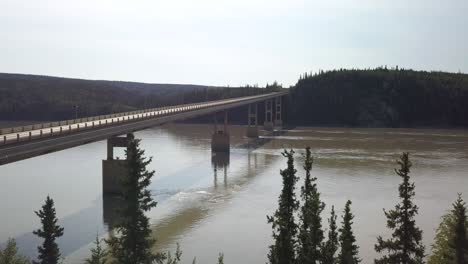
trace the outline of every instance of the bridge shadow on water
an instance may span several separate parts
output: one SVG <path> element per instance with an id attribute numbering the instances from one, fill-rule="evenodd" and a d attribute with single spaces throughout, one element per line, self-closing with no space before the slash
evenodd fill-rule
<path id="1" fill-rule="evenodd" d="M 261 172 L 275 162 L 281 156 L 264 154 L 260 155 L 254 151 L 259 149 L 274 140 L 276 136 L 281 136 L 288 132 L 286 129 L 269 132 L 258 138 L 250 139 L 245 143 L 233 146 L 233 154 L 229 153 L 212 153 L 211 161 L 213 172 L 213 182 L 212 195 L 204 198 L 211 204 L 215 204 L 219 201 L 226 202 L 233 198 L 232 187 L 244 188 Z M 203 206 L 203 203 L 199 203 L 195 206 L 192 206 L 178 210 L 169 216 L 164 218 L 152 227 L 158 241 L 156 248 L 158 250 L 166 250 L 187 232 L 194 228 L 206 218 L 213 214 L 217 207 L 215 206 Z M 242 171 L 243 175 L 237 175 L 236 179 L 229 180 L 229 167 L 231 163 L 231 157 L 235 155 L 238 150 L 247 150 L 247 170 Z M 223 180 L 221 184 L 220 181 L 221 176 Z"/>
<path id="2" fill-rule="evenodd" d="M 261 154 L 262 158 L 255 151 L 274 140 L 276 136 L 280 136 L 287 133 L 287 129 L 269 132 L 258 138 L 249 140 L 245 143 L 233 146 L 234 154 L 226 153 L 213 153 L 211 157 L 211 164 L 213 172 L 213 186 L 205 190 L 210 194 L 202 198 L 200 202 L 184 208 L 179 208 L 173 213 L 159 220 L 152 228 L 158 240 L 157 250 L 165 249 L 176 241 L 178 237 L 190 230 L 208 216 L 213 214 L 212 210 L 216 208 L 202 205 L 207 202 L 212 204 L 221 201 L 227 201 L 233 197 L 232 186 L 243 187 L 249 184 L 254 177 L 270 165 L 274 163 L 279 156 L 275 155 Z M 123 201 L 120 197 L 104 194 L 95 200 L 92 206 L 60 219 L 59 224 L 65 229 L 64 236 L 58 240 L 62 256 L 67 256 L 94 241 L 96 234 L 100 236 L 108 232 L 112 235 L 115 225 L 119 220 L 117 209 L 122 205 Z M 31 231 L 15 237 L 18 246 L 22 254 L 33 259 L 37 257 L 37 247 L 43 241 L 33 235 Z M 241 175 L 236 175 L 235 179 L 229 180 L 229 167 L 233 156 L 239 160 L 246 155 L 247 161 L 247 170 L 243 171 Z M 175 195 L 178 193 L 170 193 L 169 195 Z M 222 176 L 222 185 L 220 182 Z"/>

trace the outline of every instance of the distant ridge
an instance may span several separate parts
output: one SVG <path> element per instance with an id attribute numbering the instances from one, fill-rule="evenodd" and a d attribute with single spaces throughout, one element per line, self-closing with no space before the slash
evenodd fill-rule
<path id="1" fill-rule="evenodd" d="M 186 84 L 158 84 L 123 81 L 92 80 L 39 75 L 10 73 L 0 73 L 0 120 L 52 120 L 72 118 L 75 114 L 75 106 L 78 106 L 78 115 L 83 116 L 131 110 L 172 104 L 183 103 L 185 94 L 217 89 L 222 87 Z"/>

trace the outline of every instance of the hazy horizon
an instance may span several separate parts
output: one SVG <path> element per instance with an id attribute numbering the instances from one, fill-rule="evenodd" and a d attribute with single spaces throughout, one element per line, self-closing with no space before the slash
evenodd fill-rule
<path id="1" fill-rule="evenodd" d="M 0 17 L 0 46 L 1 50 L 0 72 L 43 75 L 72 78 L 157 83 L 209 85 L 216 86 L 263 85 L 277 81 L 285 86 L 294 85 L 301 73 L 313 71 L 346 68 L 374 68 L 380 66 L 407 68 L 431 71 L 468 72 L 468 37 L 466 33 L 468 2 L 459 0 L 445 2 L 433 0 L 423 1 L 344 1 L 272 1 L 258 0 L 216 1 L 212 0 L 190 1 L 140 1 L 136 3 L 121 1 L 92 1 L 68 2 L 49 0 L 40 2 L 0 0 L 0 7 L 3 11 Z"/>

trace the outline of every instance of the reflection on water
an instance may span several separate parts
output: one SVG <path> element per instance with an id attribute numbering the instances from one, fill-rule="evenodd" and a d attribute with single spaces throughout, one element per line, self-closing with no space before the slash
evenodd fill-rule
<path id="1" fill-rule="evenodd" d="M 447 130 L 317 128 L 299 128 L 268 133 L 255 140 L 244 138 L 244 127 L 230 127 L 231 154 L 211 153 L 210 145 L 212 126 L 176 124 L 150 129 L 136 133 L 147 155 L 155 157 L 148 169 L 154 169 L 156 174 L 150 187 L 158 206 L 149 213 L 158 242 L 155 250 L 173 250 L 176 242 L 181 242 L 184 263 L 189 263 L 194 255 L 200 263 L 214 262 L 219 252 L 224 252 L 226 263 L 264 263 L 271 240 L 271 228 L 266 222 L 265 216 L 274 212 L 281 187 L 279 171 L 286 164 L 280 153 L 285 147 L 298 149 L 297 167 L 301 168 L 301 149 L 311 145 L 315 160 L 313 172 L 318 178 L 318 187 L 327 206 L 324 215 L 325 219 L 332 204 L 340 211 L 347 199 L 352 199 L 355 216 L 355 230 L 364 264 L 370 263 L 375 256 L 373 246 L 377 235 L 387 235 L 382 208 L 391 208 L 396 203 L 399 178 L 393 174 L 394 161 L 402 151 L 412 152 L 413 179 L 416 183 L 416 203 L 421 207 L 417 222 L 424 232 L 424 243 L 429 247 L 440 217 L 456 197 L 456 192 L 463 192 L 466 200 L 468 192 L 468 135 L 467 131 Z M 0 220 L 0 243 L 4 243 L 8 237 L 16 238 L 22 253 L 34 257 L 39 240 L 30 233 L 40 225 L 33 211 L 39 209 L 47 193 L 55 199 L 60 224 L 65 227 L 65 235 L 58 241 L 63 255 L 67 257 L 67 263 L 80 263 L 89 253 L 89 246 L 97 233 L 103 236 L 113 228 L 118 218 L 116 210 L 122 202 L 119 197 L 102 195 L 101 162 L 106 156 L 106 144 L 102 141 L 0 167 L 0 211 L 9 213 Z M 124 153 L 116 151 L 116 157 Z M 303 173 L 298 169 L 301 178 Z"/>
<path id="2" fill-rule="evenodd" d="M 218 184 L 218 171 L 222 171 L 223 172 L 224 180 L 224 186 L 227 187 L 227 173 L 229 165 L 230 157 L 230 153 L 228 152 L 220 152 L 216 153 L 212 153 L 212 158 L 211 160 L 214 173 L 214 185 L 215 189 L 217 188 Z"/>
<path id="3" fill-rule="evenodd" d="M 105 227 L 107 231 L 113 230 L 115 226 L 120 220 L 120 216 L 118 212 L 118 208 L 122 207 L 122 203 L 126 202 L 122 199 L 122 197 L 121 196 L 109 194 L 104 194 L 103 192 L 102 198 L 103 198 L 102 202 L 103 212 L 103 222 Z"/>

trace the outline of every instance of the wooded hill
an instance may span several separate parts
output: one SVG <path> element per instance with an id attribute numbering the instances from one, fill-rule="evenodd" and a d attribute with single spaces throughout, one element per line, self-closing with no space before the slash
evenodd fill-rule
<path id="1" fill-rule="evenodd" d="M 74 118 L 75 114 L 75 106 L 78 106 L 78 116 L 88 116 L 170 105 L 202 101 L 260 93 L 265 90 L 251 87 L 245 88 L 229 89 L 225 87 L 218 87 L 195 85 L 165 84 L 154 84 L 131 82 L 108 81 L 75 79 L 44 76 L 0 73 L 0 120 L 60 120 Z"/>
<path id="2" fill-rule="evenodd" d="M 336 70 L 301 76 L 298 82 L 291 91 L 291 103 L 289 109 L 290 122 L 300 125 L 329 126 L 397 127 L 468 127 L 468 75 L 459 73 L 431 72 L 396 69 L 377 68 L 368 70 Z"/>
<path id="3" fill-rule="evenodd" d="M 291 89 L 290 97 L 285 102 L 285 120 L 292 125 L 384 127 L 468 127 L 468 75 L 459 73 L 431 72 L 397 69 L 378 68 L 363 70 L 344 70 L 322 71 L 316 74 L 304 74 Z M 76 104 L 79 116 L 89 116 L 154 107 L 250 95 L 280 90 L 281 86 L 276 83 L 263 88 L 249 86 L 232 88 L 195 85 L 163 84 L 73 79 L 43 76 L 0 73 L 0 120 L 58 120 L 74 118 Z M 230 113 L 230 120 L 236 123 L 245 123 L 247 114 L 245 109 L 241 109 L 235 113 Z M 259 122 L 263 121 L 263 106 L 259 106 Z M 211 117 L 198 118 L 198 122 L 212 122 Z"/>

